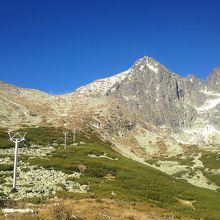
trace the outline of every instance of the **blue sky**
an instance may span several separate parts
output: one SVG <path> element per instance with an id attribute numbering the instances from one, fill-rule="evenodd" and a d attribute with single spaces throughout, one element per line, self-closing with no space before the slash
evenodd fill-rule
<path id="1" fill-rule="evenodd" d="M 98 0 L 0 0 L 0 80 L 22 87 L 35 88 L 50 93 L 59 94 L 72 91 L 78 87 L 99 78 L 110 76 L 127 69 L 138 59 L 146 55 L 150 56 L 158 60 L 173 71 L 183 76 L 194 74 L 201 79 L 205 79 L 212 68 L 220 66 L 220 1 L 214 0 Z"/>

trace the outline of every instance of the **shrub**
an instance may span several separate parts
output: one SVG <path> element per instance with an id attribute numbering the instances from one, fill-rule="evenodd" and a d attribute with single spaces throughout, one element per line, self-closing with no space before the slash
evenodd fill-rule
<path id="1" fill-rule="evenodd" d="M 71 220 L 73 219 L 72 216 L 71 210 L 67 207 L 63 205 L 60 204 L 58 205 L 51 206 L 53 207 L 50 209 L 50 216 L 51 216 L 53 220 Z"/>

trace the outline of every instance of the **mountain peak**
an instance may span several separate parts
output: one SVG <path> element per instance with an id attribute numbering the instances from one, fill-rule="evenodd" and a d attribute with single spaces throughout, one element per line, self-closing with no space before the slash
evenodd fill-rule
<path id="1" fill-rule="evenodd" d="M 218 74 L 220 74 L 220 67 L 215 68 L 213 69 L 213 73 Z"/>
<path id="2" fill-rule="evenodd" d="M 208 89 L 216 92 L 220 92 L 220 68 L 216 68 L 209 74 L 208 79 Z"/>
<path id="3" fill-rule="evenodd" d="M 137 70 L 137 69 L 141 71 L 147 69 L 149 69 L 155 72 L 156 73 L 158 73 L 159 68 L 158 70 L 158 68 L 160 64 L 160 63 L 151 57 L 147 56 L 145 56 L 136 61 L 132 67 L 132 68 Z"/>
<path id="4" fill-rule="evenodd" d="M 140 64 L 138 63 L 146 64 L 150 63 L 159 64 L 159 62 L 153 58 L 148 56 L 145 56 L 141 58 L 136 61 L 135 64 Z"/>

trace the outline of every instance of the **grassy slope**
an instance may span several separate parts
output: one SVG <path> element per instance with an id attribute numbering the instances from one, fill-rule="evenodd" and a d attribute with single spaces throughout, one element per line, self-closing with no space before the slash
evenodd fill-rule
<path id="1" fill-rule="evenodd" d="M 45 159 L 30 159 L 24 156 L 22 159 L 31 163 L 42 166 L 48 169 L 52 168 L 68 173 L 78 170 L 80 166 L 84 165 L 86 169 L 83 176 L 77 181 L 81 183 L 90 184 L 90 192 L 85 196 L 99 198 L 112 198 L 112 190 L 115 194 L 115 199 L 123 200 L 131 202 L 147 202 L 177 213 L 177 215 L 208 219 L 220 219 L 220 193 L 205 189 L 193 186 L 183 181 L 175 179 L 157 170 L 126 158 L 122 156 L 118 153 L 111 149 L 110 144 L 102 141 L 90 131 L 82 132 L 77 134 L 77 141 L 84 141 L 85 143 L 78 146 L 73 146 L 69 145 L 65 151 L 63 146 L 57 145 L 55 151 L 50 158 L 49 161 Z M 28 130 L 26 144 L 37 143 L 43 145 L 54 142 L 55 139 L 61 144 L 63 135 L 61 130 L 46 128 L 33 128 Z M 111 158 L 118 158 L 118 160 L 111 160 L 103 158 L 92 158 L 87 155 L 90 154 L 101 155 L 105 153 Z M 188 206 L 184 205 L 177 201 L 177 198 L 180 199 L 193 201 L 194 209 Z M 63 192 L 59 192 L 58 195 L 64 197 L 75 197 L 80 196 L 73 193 Z M 105 175 L 110 174 L 116 178 L 112 180 L 106 180 Z M 0 131 L 2 137 L 4 131 Z M 67 142 L 71 143 L 71 137 Z"/>

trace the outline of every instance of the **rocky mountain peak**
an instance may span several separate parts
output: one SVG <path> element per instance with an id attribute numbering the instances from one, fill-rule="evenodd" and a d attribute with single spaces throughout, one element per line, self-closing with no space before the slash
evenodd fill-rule
<path id="1" fill-rule="evenodd" d="M 207 87 L 208 89 L 209 90 L 220 93 L 220 68 L 216 68 L 209 74 L 208 79 Z"/>
<path id="2" fill-rule="evenodd" d="M 158 73 L 159 69 L 159 68 L 161 65 L 159 62 L 152 58 L 147 56 L 145 56 L 139 59 L 139 60 L 135 62 L 131 68 L 132 69 L 136 71 L 139 70 L 139 71 L 143 71 L 147 69 L 149 69 L 156 73 Z"/>
<path id="3" fill-rule="evenodd" d="M 84 96 L 102 96 L 109 93 L 113 88 L 114 91 L 116 87 L 117 87 L 124 81 L 132 81 L 137 79 L 143 81 L 147 82 L 150 76 L 151 80 L 153 80 L 155 76 L 156 77 L 156 81 L 161 81 L 161 79 L 164 78 L 164 74 L 167 78 L 171 75 L 175 75 L 174 73 L 167 69 L 167 68 L 151 57 L 147 56 L 144 56 L 135 62 L 128 70 L 107 78 L 99 79 L 85 86 L 83 86 L 76 90 L 77 93 Z"/>
<path id="4" fill-rule="evenodd" d="M 213 72 L 218 73 L 216 74 L 220 74 L 220 67 L 216 67 L 218 68 L 214 68 Z"/>
<path id="5" fill-rule="evenodd" d="M 143 56 L 142 58 L 138 59 L 135 63 L 135 64 L 142 63 L 151 63 L 149 62 L 154 63 L 159 63 L 159 61 L 158 61 L 153 58 L 149 56 Z"/>

